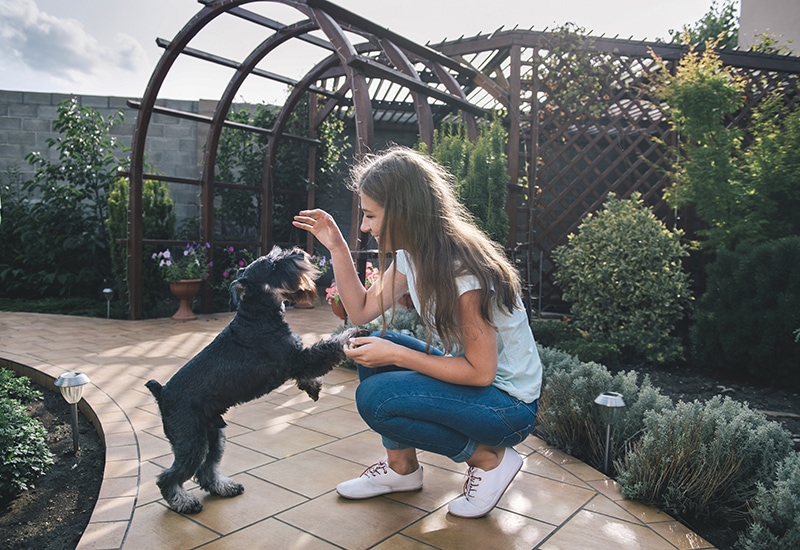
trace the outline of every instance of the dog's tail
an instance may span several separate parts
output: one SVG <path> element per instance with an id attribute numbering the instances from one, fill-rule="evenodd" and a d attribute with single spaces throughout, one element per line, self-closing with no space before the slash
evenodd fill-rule
<path id="1" fill-rule="evenodd" d="M 151 379 L 145 385 L 154 397 L 157 403 L 160 407 L 161 402 L 161 398 L 162 386 L 157 380 Z"/>

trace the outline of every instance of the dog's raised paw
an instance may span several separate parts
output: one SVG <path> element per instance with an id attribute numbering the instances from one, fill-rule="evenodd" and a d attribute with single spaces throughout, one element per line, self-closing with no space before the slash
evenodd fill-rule
<path id="1" fill-rule="evenodd" d="M 318 379 L 304 379 L 300 378 L 302 379 L 297 379 L 297 387 L 301 390 L 306 392 L 313 401 L 317 401 L 319 397 L 322 386 L 322 382 Z"/>

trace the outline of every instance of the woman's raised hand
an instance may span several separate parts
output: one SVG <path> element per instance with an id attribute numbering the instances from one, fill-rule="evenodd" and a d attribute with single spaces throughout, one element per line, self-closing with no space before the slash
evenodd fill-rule
<path id="1" fill-rule="evenodd" d="M 296 227 L 310 232 L 319 240 L 321 244 L 330 250 L 333 247 L 344 242 L 344 239 L 338 226 L 332 216 L 323 210 L 319 209 L 312 210 L 304 210 L 295 215 L 292 224 Z"/>

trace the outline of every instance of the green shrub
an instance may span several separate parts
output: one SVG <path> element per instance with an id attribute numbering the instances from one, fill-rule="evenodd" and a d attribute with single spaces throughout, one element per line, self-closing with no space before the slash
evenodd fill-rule
<path id="1" fill-rule="evenodd" d="M 12 371 L 4 368 L 0 368 L 0 397 L 5 397 L 24 402 L 28 402 L 41 399 L 42 395 L 40 391 L 32 387 L 29 379 L 24 377 L 18 376 Z"/>
<path id="2" fill-rule="evenodd" d="M 579 228 L 579 233 L 569 235 L 569 244 L 558 247 L 553 254 L 556 265 L 555 280 L 563 291 L 563 298 L 570 303 L 577 327 L 585 332 L 592 343 L 616 345 L 625 364 L 642 360 L 653 363 L 669 363 L 682 357 L 681 340 L 672 334 L 676 324 L 682 317 L 691 300 L 688 277 L 681 269 L 681 259 L 689 253 L 681 242 L 681 230 L 670 231 L 643 205 L 639 195 L 635 193 L 630 200 L 620 200 L 610 194 L 601 212 L 587 215 Z"/>
<path id="3" fill-rule="evenodd" d="M 707 267 L 707 290 L 698 301 L 696 312 L 697 320 L 691 331 L 694 352 L 699 361 L 739 374 L 748 374 L 769 382 L 800 388 L 800 346 L 793 335 L 800 319 L 800 235 L 753 245 L 740 247 L 734 252 L 721 250 L 714 262 Z"/>
<path id="4" fill-rule="evenodd" d="M 530 325 L 536 341 L 540 345 L 546 347 L 558 347 L 560 343 L 577 338 L 580 334 L 573 322 L 562 320 L 531 320 Z"/>
<path id="5" fill-rule="evenodd" d="M 27 490 L 32 482 L 47 471 L 48 466 L 53 463 L 53 457 L 46 440 L 46 432 L 42 424 L 28 415 L 25 407 L 19 401 L 6 397 L 0 397 L 0 499 L 13 496 L 22 491 Z"/>
<path id="6" fill-rule="evenodd" d="M 613 427 L 611 440 L 612 457 L 623 452 L 628 441 L 638 436 L 644 425 L 644 417 L 647 411 L 667 409 L 672 406 L 671 400 L 650 383 L 649 377 L 645 376 L 639 384 L 639 375 L 635 371 L 612 374 L 603 366 L 595 363 L 584 363 L 568 354 L 542 348 L 541 352 L 544 374 L 544 382 L 537 420 L 537 429 L 542 438 L 573 456 L 598 469 L 602 469 L 604 463 L 606 428 L 598 406 L 593 402 L 597 396 L 606 391 L 614 391 L 622 394 L 626 404 L 622 417 Z"/>
<path id="7" fill-rule="evenodd" d="M 739 546 L 745 550 L 794 550 L 800 547 L 800 499 L 800 454 L 794 452 L 778 465 L 774 482 L 769 485 L 760 484 L 751 509 L 751 523 L 747 531 L 739 536 Z"/>
<path id="8" fill-rule="evenodd" d="M 716 396 L 707 402 L 678 403 L 674 409 L 645 413 L 645 435 L 633 444 L 617 467 L 619 472 L 617 479 L 624 497 L 655 506 L 673 515 L 687 519 L 714 519 L 721 522 L 735 522 L 745 517 L 747 501 L 756 495 L 758 484 L 767 484 L 771 481 L 777 464 L 792 452 L 791 436 L 780 425 L 767 419 L 747 406 L 727 398 Z"/>
<path id="9" fill-rule="evenodd" d="M 568 353 L 574 355 L 584 362 L 593 362 L 613 367 L 620 365 L 621 351 L 619 347 L 614 343 L 601 341 L 595 341 L 585 335 L 580 337 L 558 343 L 557 347 Z"/>
<path id="10" fill-rule="evenodd" d="M 60 137 L 46 139 L 47 147 L 56 151 L 57 161 L 51 161 L 39 152 L 31 152 L 25 158 L 35 169 L 34 180 L 21 182 L 6 223 L 13 227 L 9 235 L 3 235 L 13 240 L 7 246 L 13 250 L 13 255 L 0 259 L 0 278 L 7 293 L 26 298 L 62 296 L 94 296 L 111 278 L 109 238 L 106 226 L 108 190 L 124 160 L 118 158 L 125 150 L 117 139 L 109 136 L 113 127 L 124 122 L 121 110 L 107 119 L 93 108 L 80 106 L 74 97 L 59 103 L 53 127 Z"/>
<path id="11" fill-rule="evenodd" d="M 506 207 L 507 190 L 509 181 L 505 151 L 509 138 L 499 116 L 494 118 L 490 125 L 480 127 L 477 139 L 473 142 L 468 139 L 463 126 L 446 126 L 434 132 L 434 141 L 430 153 L 431 157 L 447 168 L 456 180 L 456 187 L 460 201 L 464 204 L 474 217 L 477 224 L 491 239 L 502 243 L 506 241 L 509 223 Z M 419 144 L 418 149 L 427 154 L 427 148 L 424 144 Z"/>
<path id="12" fill-rule="evenodd" d="M 111 186 L 108 197 L 108 218 L 107 223 L 110 236 L 112 268 L 116 295 L 128 303 L 128 255 L 127 242 L 116 242 L 128 239 L 129 189 L 129 179 L 119 177 Z M 142 192 L 142 215 L 143 235 L 144 239 L 162 239 L 166 240 L 175 238 L 176 217 L 174 211 L 174 203 L 169 194 L 169 188 L 163 182 L 152 180 L 144 180 Z M 142 287 L 145 316 L 155 316 L 157 305 L 164 300 L 167 292 L 156 262 L 151 260 L 152 254 L 164 248 L 146 244 L 143 248 Z"/>

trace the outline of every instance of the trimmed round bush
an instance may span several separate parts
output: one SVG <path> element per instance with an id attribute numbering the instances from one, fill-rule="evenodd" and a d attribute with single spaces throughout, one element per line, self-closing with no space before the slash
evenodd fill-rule
<path id="1" fill-rule="evenodd" d="M 682 258 L 689 254 L 681 241 L 682 231 L 670 230 L 643 205 L 640 195 L 634 194 L 629 200 L 621 200 L 610 194 L 601 211 L 587 216 L 579 227 L 578 234 L 570 234 L 568 244 L 559 247 L 552 253 L 556 264 L 555 281 L 562 288 L 564 301 L 570 302 L 576 325 L 583 330 L 591 341 L 616 347 L 626 363 L 642 360 L 654 363 L 668 363 L 680 358 L 683 352 L 680 339 L 672 334 L 677 323 L 682 317 L 691 300 L 688 275 L 682 271 Z"/>

